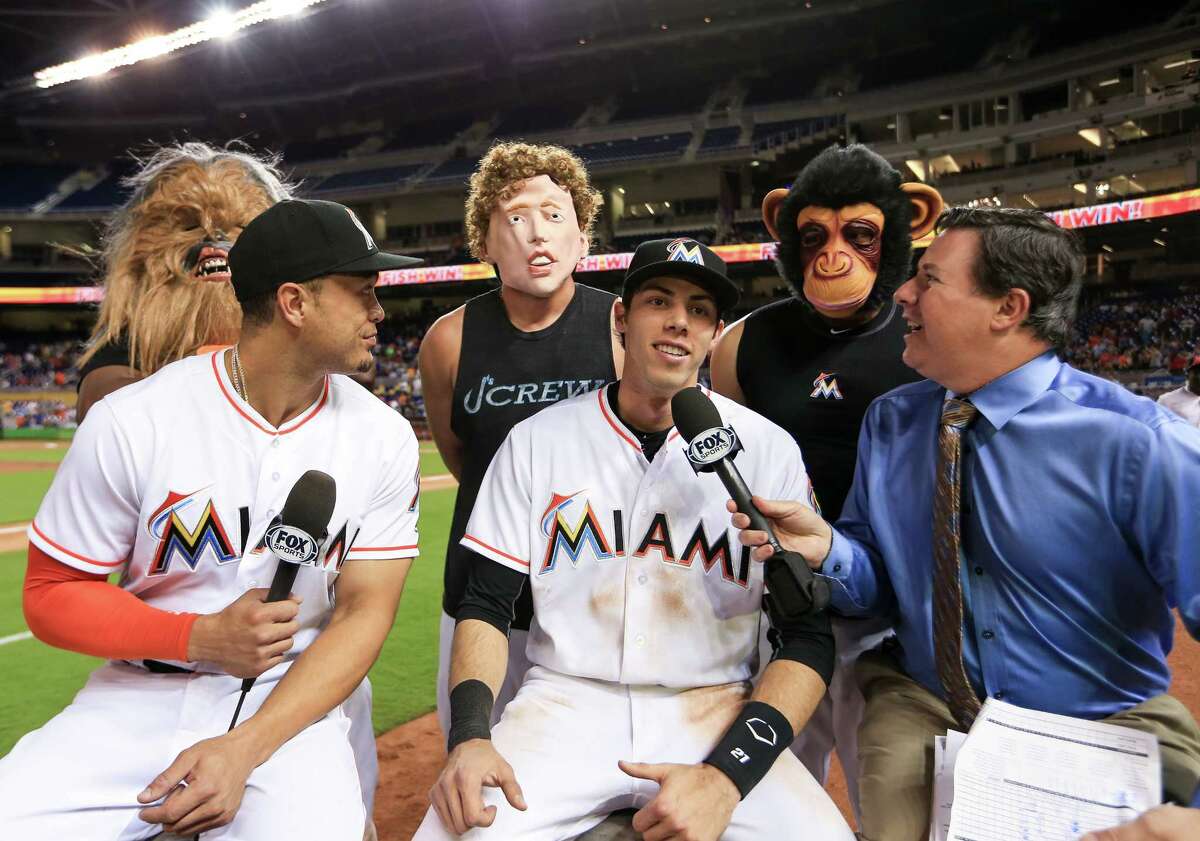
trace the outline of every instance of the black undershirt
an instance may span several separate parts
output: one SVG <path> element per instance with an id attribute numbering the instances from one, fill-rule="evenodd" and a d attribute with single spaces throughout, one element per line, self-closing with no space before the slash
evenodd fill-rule
<path id="1" fill-rule="evenodd" d="M 669 436 L 672 427 L 656 432 L 645 432 L 631 425 L 620 413 L 618 397 L 619 381 L 608 384 L 606 388 L 605 396 L 614 414 L 628 430 L 634 434 L 642 449 L 643 454 L 648 462 L 652 462 L 655 456 Z"/>

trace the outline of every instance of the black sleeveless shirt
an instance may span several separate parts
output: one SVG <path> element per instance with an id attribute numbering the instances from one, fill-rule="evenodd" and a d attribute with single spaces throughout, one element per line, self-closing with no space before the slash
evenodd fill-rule
<path id="1" fill-rule="evenodd" d="M 792 298 L 759 308 L 745 320 L 736 362 L 737 376 L 748 406 L 787 430 L 799 444 L 824 517 L 832 523 L 839 517 L 853 480 L 860 427 L 867 408 L 875 398 L 900 385 L 922 379 L 920 375 L 903 363 L 905 325 L 898 305 L 889 301 L 872 321 L 844 331 L 834 330 L 801 302 Z"/>
<path id="2" fill-rule="evenodd" d="M 445 563 L 443 609 L 453 617 L 463 597 L 475 554 L 459 545 L 488 465 L 513 426 L 558 400 L 591 391 L 616 378 L 612 351 L 611 312 L 615 295 L 576 283 L 575 293 L 563 313 L 552 325 L 539 331 L 523 332 L 511 325 L 497 289 L 467 301 L 464 313 L 460 357 L 452 401 L 451 427 L 463 445 L 462 474 L 454 510 Z M 524 589 L 518 602 L 512 628 L 528 629 L 533 610 L 529 587 Z"/>
<path id="3" fill-rule="evenodd" d="M 128 347 L 127 340 L 123 338 L 117 341 L 104 343 L 79 371 L 76 386 L 77 392 L 84 378 L 93 371 L 101 367 L 116 366 L 133 367 Z"/>

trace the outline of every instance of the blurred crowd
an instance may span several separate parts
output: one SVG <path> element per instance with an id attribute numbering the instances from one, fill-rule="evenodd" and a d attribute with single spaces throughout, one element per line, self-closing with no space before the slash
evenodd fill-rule
<path id="1" fill-rule="evenodd" d="M 1077 321 L 1075 339 L 1066 352 L 1067 361 L 1080 369 L 1111 377 L 1134 372 L 1182 377 L 1189 360 L 1200 351 L 1200 293 L 1102 300 L 1084 308 Z M 82 340 L 40 336 L 28 341 L 0 340 L 0 421 L 6 429 L 56 428 L 75 425 L 73 407 L 59 399 L 3 399 L 3 392 L 74 391 L 78 380 L 77 361 L 82 350 Z M 416 357 L 425 331 L 444 311 L 427 304 L 418 311 L 393 316 L 380 325 L 373 393 L 423 431 L 425 415 L 423 390 Z M 779 287 L 779 295 L 786 294 L 786 287 Z"/>
<path id="2" fill-rule="evenodd" d="M 1076 323 L 1076 340 L 1068 351 L 1068 361 L 1076 367 L 1103 375 L 1109 372 L 1139 371 L 1162 372 L 1182 376 L 1190 359 L 1199 351 L 1197 326 L 1200 322 L 1200 294 L 1188 294 L 1171 297 L 1150 297 L 1133 300 L 1105 302 L 1085 311 Z"/>

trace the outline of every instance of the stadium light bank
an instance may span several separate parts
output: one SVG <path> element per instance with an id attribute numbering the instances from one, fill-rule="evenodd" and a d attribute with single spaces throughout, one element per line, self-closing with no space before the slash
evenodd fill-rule
<path id="1" fill-rule="evenodd" d="M 225 37 L 257 24 L 295 14 L 325 0 L 262 0 L 236 12 L 228 11 L 219 12 L 204 20 L 166 34 L 147 37 L 127 45 L 40 70 L 34 74 L 35 86 L 43 89 L 74 81 L 102 75 L 113 69 L 131 65 L 218 38 Z"/>

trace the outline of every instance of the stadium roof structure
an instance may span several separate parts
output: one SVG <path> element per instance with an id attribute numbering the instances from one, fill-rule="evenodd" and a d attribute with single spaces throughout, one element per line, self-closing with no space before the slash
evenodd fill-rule
<path id="1" fill-rule="evenodd" d="M 609 97 L 626 117 L 696 110 L 695 98 L 734 76 L 747 80 L 759 101 L 812 97 L 818 89 L 838 93 L 990 67 L 1165 22 L 1196 5 L 1195 0 L 1154 0 L 1098 7 L 1089 0 L 972 0 L 498 0 L 328 0 L 294 3 L 295 13 L 79 81 L 39 88 L 37 71 L 246 10 L 254 0 L 41 0 L 0 5 L 0 51 L 6 58 L 0 94 L 0 162 L 101 161 L 141 141 L 242 138 L 273 149 L 300 139 L 317 139 L 330 126 L 362 125 L 364 131 L 450 127 L 497 108 L 525 129 L 543 119 L 578 119 L 586 104 Z"/>

